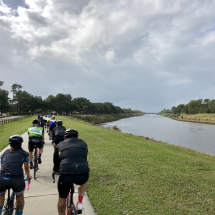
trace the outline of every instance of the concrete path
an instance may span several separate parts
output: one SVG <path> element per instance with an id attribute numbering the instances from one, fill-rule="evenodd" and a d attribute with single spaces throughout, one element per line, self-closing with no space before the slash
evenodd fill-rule
<path id="1" fill-rule="evenodd" d="M 55 177 L 56 182 L 55 185 L 52 181 L 53 156 L 54 150 L 50 140 L 49 140 L 46 131 L 45 134 L 45 144 L 43 153 L 42 158 L 42 164 L 39 165 L 39 169 L 37 172 L 36 180 L 32 179 L 30 185 L 30 189 L 25 191 L 25 200 L 24 215 L 58 215 L 57 209 L 58 193 L 57 186 L 58 176 Z M 85 194 L 83 202 L 84 209 L 82 215 L 96 215 L 91 204 L 90 203 L 86 193 Z M 22 135 L 24 139 L 23 148 L 24 150 L 28 151 L 28 136 L 27 132 Z M 76 204 L 78 197 L 77 189 L 77 185 L 75 188 L 74 200 Z M 31 170 L 31 174 L 33 178 L 33 170 Z"/>

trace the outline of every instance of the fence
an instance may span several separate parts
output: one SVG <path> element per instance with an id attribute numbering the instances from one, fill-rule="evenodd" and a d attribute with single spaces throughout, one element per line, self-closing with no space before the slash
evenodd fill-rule
<path id="1" fill-rule="evenodd" d="M 31 116 L 24 116 L 20 117 L 14 118 L 3 119 L 5 118 L 0 118 L 0 126 L 4 125 L 11 122 L 18 121 L 18 120 L 30 117 Z"/>

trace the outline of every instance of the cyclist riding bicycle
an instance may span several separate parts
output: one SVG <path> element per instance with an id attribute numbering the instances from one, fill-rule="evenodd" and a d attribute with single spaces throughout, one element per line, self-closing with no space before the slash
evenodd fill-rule
<path id="1" fill-rule="evenodd" d="M 59 172 L 60 176 L 58 182 L 58 190 L 59 194 L 58 207 L 58 211 L 59 215 L 64 215 L 66 206 L 66 199 L 68 194 L 70 190 L 71 184 L 74 183 L 78 185 L 78 201 L 76 206 L 78 211 L 83 211 L 83 197 L 85 193 L 89 176 L 89 169 L 87 159 L 87 155 L 88 151 L 87 144 L 82 140 L 78 138 L 78 131 L 73 129 L 68 129 L 65 134 L 65 140 L 57 145 L 56 149 L 54 153 L 54 172 Z"/>
<path id="2" fill-rule="evenodd" d="M 47 116 L 45 116 L 44 118 L 43 116 L 43 122 L 45 128 L 46 126 L 47 120 Z"/>
<path id="3" fill-rule="evenodd" d="M 43 152 L 44 140 L 44 128 L 38 125 L 38 123 L 39 123 L 37 119 L 34 119 L 32 122 L 33 124 L 34 125 L 28 128 L 29 141 L 28 145 L 29 151 L 30 169 L 33 169 L 33 162 L 32 164 L 33 152 L 34 148 L 36 145 L 39 149 L 38 163 L 40 164 L 42 163 L 41 156 Z"/>
<path id="4" fill-rule="evenodd" d="M 37 124 L 41 126 L 44 127 L 44 123 L 43 116 L 40 116 L 40 119 L 38 121 L 40 122 Z"/>
<path id="5" fill-rule="evenodd" d="M 52 132 L 55 127 L 56 127 L 56 123 L 55 116 L 54 114 L 51 118 L 50 123 L 50 136 L 49 138 L 51 141 L 52 137 Z"/>
<path id="6" fill-rule="evenodd" d="M 63 125 L 62 127 L 63 122 L 60 120 L 58 120 L 57 123 L 57 128 L 56 126 L 53 130 L 53 137 L 52 135 L 53 140 L 54 144 L 55 142 L 54 146 L 54 150 L 55 150 L 58 144 L 62 141 L 64 141 L 65 138 L 64 137 L 66 129 Z"/>
<path id="7" fill-rule="evenodd" d="M 4 203 L 6 190 L 12 188 L 14 192 L 16 195 L 16 214 L 20 214 L 21 215 L 23 214 L 24 202 L 24 194 L 25 186 L 24 175 L 22 167 L 24 163 L 24 168 L 27 175 L 27 178 L 31 179 L 29 168 L 29 153 L 22 149 L 23 138 L 19 135 L 14 135 L 9 138 L 10 149 L 6 150 L 1 157 L 0 183 L 0 215 L 1 215 Z"/>

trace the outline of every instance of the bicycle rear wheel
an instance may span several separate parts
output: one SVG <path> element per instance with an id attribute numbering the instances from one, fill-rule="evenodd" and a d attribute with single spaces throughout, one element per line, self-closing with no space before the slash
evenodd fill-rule
<path id="1" fill-rule="evenodd" d="M 34 179 L 36 179 L 36 172 L 38 167 L 37 156 L 37 148 L 33 149 L 35 150 L 34 153 L 34 165 L 33 163 L 34 169 Z"/>

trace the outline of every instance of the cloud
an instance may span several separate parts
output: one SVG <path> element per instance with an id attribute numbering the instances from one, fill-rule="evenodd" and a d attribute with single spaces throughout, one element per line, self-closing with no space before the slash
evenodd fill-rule
<path id="1" fill-rule="evenodd" d="M 215 1 L 189 1 L 181 0 L 171 1 L 157 0 L 153 1 L 145 0 L 132 1 L 128 0 L 106 1 L 94 0 L 72 1 L 42 0 L 19 0 L 7 3 L 1 0 L 0 9 L 0 40 L 1 44 L 0 55 L 0 76 L 8 90 L 13 83 L 19 82 L 27 92 L 45 97 L 51 94 L 64 93 L 70 93 L 74 97 L 81 96 L 86 97 L 94 102 L 101 102 L 108 101 L 123 107 L 129 107 L 146 111 L 159 111 L 165 107 L 170 108 L 177 101 L 188 101 L 198 97 L 205 98 L 214 96 L 210 93 L 213 88 L 214 72 L 215 63 L 214 59 L 215 27 Z M 40 82 L 44 82 L 39 89 L 35 83 Z M 47 87 L 52 85 L 54 81 L 56 87 Z"/>

